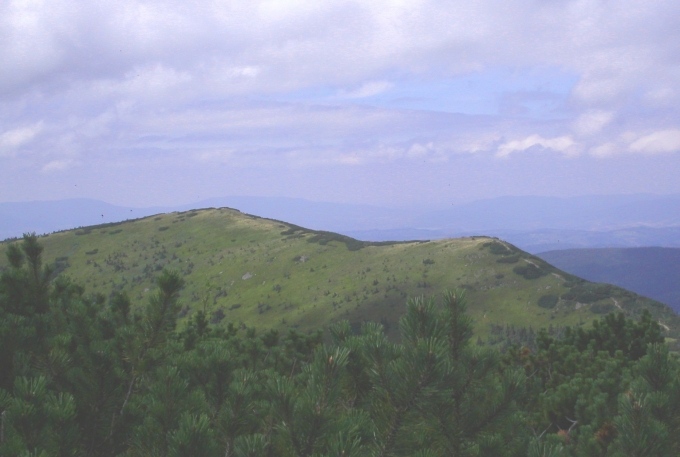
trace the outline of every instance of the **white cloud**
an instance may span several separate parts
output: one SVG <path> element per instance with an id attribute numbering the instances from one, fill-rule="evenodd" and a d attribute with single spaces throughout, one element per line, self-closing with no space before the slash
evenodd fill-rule
<path id="1" fill-rule="evenodd" d="M 621 151 L 621 146 L 613 142 L 608 142 L 594 147 L 589 150 L 590 154 L 596 157 L 601 158 L 606 158 L 614 156 L 617 152 Z"/>
<path id="2" fill-rule="evenodd" d="M 544 138 L 539 135 L 531 135 L 531 136 L 518 140 L 509 141 L 500 145 L 497 151 L 497 157 L 506 157 L 513 153 L 518 152 L 525 151 L 529 149 L 537 147 L 563 153 L 563 154 L 571 156 L 578 154 L 580 150 L 580 145 L 573 140 L 570 136 L 563 136 L 552 138 Z"/>
<path id="3" fill-rule="evenodd" d="M 644 101 L 649 105 L 656 107 L 670 107 L 674 105 L 676 101 L 680 98 L 677 87 L 677 77 L 670 81 L 664 82 L 660 81 L 655 85 L 647 89 L 647 91 L 644 95 Z M 680 69 L 678 69 L 678 73 L 680 74 Z"/>
<path id="4" fill-rule="evenodd" d="M 43 127 L 42 121 L 34 124 L 16 128 L 3 132 L 0 136 L 0 156 L 10 156 L 16 153 L 17 149 L 31 142 L 39 134 Z"/>
<path id="5" fill-rule="evenodd" d="M 62 159 L 58 160 L 53 160 L 44 165 L 40 170 L 44 173 L 48 173 L 64 171 L 79 165 L 79 162 L 69 159 Z"/>
<path id="6" fill-rule="evenodd" d="M 0 124 L 9 130 L 0 133 L 0 156 L 30 164 L 33 170 L 56 171 L 79 165 L 92 170 L 122 163 L 142 169 L 153 160 L 174 160 L 208 168 L 211 164 L 249 166 L 330 166 L 334 164 L 437 163 L 474 154 L 477 164 L 491 156 L 505 157 L 534 148 L 575 157 L 583 150 L 596 157 L 613 158 L 620 154 L 651 155 L 678 150 L 680 117 L 680 3 L 675 0 L 598 2 L 585 0 L 530 2 L 523 0 L 442 1 L 438 0 L 326 0 L 322 2 L 265 0 L 126 0 L 102 2 L 28 0 L 0 2 L 0 61 L 6 71 L 0 72 Z M 524 84 L 492 84 L 500 78 L 522 80 Z M 503 100 L 518 101 L 516 109 L 503 110 Z M 483 116 L 451 115 L 453 111 L 487 113 Z M 397 97 L 423 99 L 423 103 L 401 103 Z M 483 106 L 476 111 L 459 108 L 467 103 Z"/>
<path id="7" fill-rule="evenodd" d="M 182 85 L 191 83 L 192 79 L 190 73 L 178 71 L 160 64 L 153 64 L 139 68 L 134 68 L 126 73 L 124 77 L 124 87 L 131 93 L 137 97 L 146 97 L 152 94 L 161 93 L 164 95 L 169 91 L 177 88 Z"/>
<path id="8" fill-rule="evenodd" d="M 373 96 L 378 95 L 387 91 L 394 85 L 387 81 L 371 81 L 361 85 L 358 89 L 353 90 L 349 91 L 344 91 L 344 90 L 339 93 L 339 97 L 344 98 L 364 98 Z"/>
<path id="9" fill-rule="evenodd" d="M 614 117 L 614 113 L 609 111 L 595 110 L 591 110 L 580 115 L 574 122 L 573 128 L 578 136 L 590 136 L 598 133 L 612 121 Z"/>
<path id="10" fill-rule="evenodd" d="M 0 47 L 0 56 L 7 67 L 16 69 L 0 76 L 0 87 L 39 85 L 45 75 L 70 75 L 71 82 L 94 77 L 116 78 L 141 64 L 154 63 L 194 74 L 219 63 L 230 62 L 235 68 L 256 69 L 261 79 L 252 91 L 283 90 L 311 85 L 326 84 L 344 87 L 382 80 L 387 71 L 405 75 L 453 76 L 490 67 L 507 65 L 518 67 L 530 65 L 557 66 L 583 75 L 575 94 L 583 100 L 603 100 L 635 88 L 639 83 L 654 87 L 654 78 L 665 76 L 677 60 L 674 43 L 680 34 L 676 29 L 680 8 L 675 1 L 643 2 L 639 0 L 622 0 L 618 2 L 553 2 L 537 4 L 519 0 L 495 0 L 440 2 L 431 0 L 354 2 L 345 0 L 330 0 L 323 2 L 278 1 L 266 0 L 217 2 L 205 0 L 188 3 L 171 0 L 143 2 L 138 0 L 86 3 L 74 0 L 35 2 L 6 2 L 0 9 L 0 33 L 8 37 Z"/>
<path id="11" fill-rule="evenodd" d="M 338 156 L 336 160 L 338 164 L 345 165 L 360 165 L 366 162 L 360 156 L 355 153 L 345 153 L 347 154 L 342 154 Z"/>
<path id="12" fill-rule="evenodd" d="M 433 142 L 428 142 L 427 144 L 415 143 L 410 146 L 407 151 L 407 156 L 415 158 L 424 157 L 435 149 Z"/>
<path id="13" fill-rule="evenodd" d="M 629 147 L 630 151 L 637 153 L 654 154 L 676 152 L 680 152 L 680 129 L 669 129 L 667 130 L 658 131 L 641 137 L 632 142 Z"/>
<path id="14" fill-rule="evenodd" d="M 592 155 L 599 158 L 608 158 L 624 154 L 648 156 L 680 152 L 680 129 L 666 129 L 644 134 L 633 131 L 626 131 L 606 142 L 590 147 L 589 152 Z"/>

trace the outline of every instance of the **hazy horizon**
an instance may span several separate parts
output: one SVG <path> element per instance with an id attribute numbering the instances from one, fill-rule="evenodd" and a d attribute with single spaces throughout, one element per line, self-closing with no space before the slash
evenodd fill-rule
<path id="1" fill-rule="evenodd" d="M 182 205 L 143 207 L 118 206 L 99 200 L 88 198 L 27 202 L 0 202 L 0 239 L 15 237 L 28 232 L 46 233 L 146 217 L 156 214 L 205 208 L 228 207 L 253 215 L 299 225 L 311 229 L 338 232 L 363 240 L 388 241 L 411 239 L 432 239 L 485 234 L 499 237 L 532 251 L 555 246 L 632 246 L 655 245 L 679 246 L 678 231 L 680 227 L 680 195 L 635 194 L 626 196 L 540 197 L 502 197 L 437 207 L 382 206 L 315 201 L 285 197 L 226 196 Z"/>

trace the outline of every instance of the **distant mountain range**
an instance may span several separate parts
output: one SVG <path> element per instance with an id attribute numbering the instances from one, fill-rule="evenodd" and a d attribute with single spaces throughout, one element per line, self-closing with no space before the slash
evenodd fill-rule
<path id="1" fill-rule="evenodd" d="M 309 201 L 302 199 L 271 197 L 235 197 L 215 198 L 185 205 L 139 208 L 117 206 L 91 199 L 76 199 L 56 201 L 0 203 L 0 239 L 20 236 L 25 232 L 48 233 L 83 226 L 134 219 L 160 213 L 212 207 L 229 207 L 250 214 L 289 222 L 314 229 L 336 232 L 367 241 L 396 241 L 418 239 L 437 239 L 470 235 L 486 235 L 497 236 L 533 253 L 558 249 L 595 247 L 680 246 L 680 195 L 644 195 L 568 197 L 501 197 L 452 206 L 448 208 L 397 208 Z"/>
<path id="2" fill-rule="evenodd" d="M 554 251 L 539 253 L 538 257 L 567 272 L 591 281 L 612 284 L 632 291 L 671 306 L 676 312 L 680 312 L 680 248 L 645 247 L 641 248 L 575 249 Z"/>

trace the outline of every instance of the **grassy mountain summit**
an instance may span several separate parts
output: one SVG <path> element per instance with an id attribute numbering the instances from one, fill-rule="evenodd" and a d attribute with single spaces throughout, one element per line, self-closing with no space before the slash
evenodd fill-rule
<path id="1" fill-rule="evenodd" d="M 397 335 L 396 323 L 403 313 L 407 297 L 439 295 L 446 289 L 467 289 L 470 314 L 476 322 L 477 335 L 489 336 L 495 326 L 541 327 L 587 323 L 599 315 L 620 310 L 634 317 L 647 308 L 673 338 L 680 329 L 679 318 L 666 306 L 613 286 L 587 282 L 563 272 L 499 239 L 482 236 L 432 241 L 368 243 L 333 233 L 314 231 L 279 221 L 261 218 L 226 208 L 171 213 L 118 223 L 87 227 L 47 235 L 40 239 L 45 248 L 44 260 L 55 264 L 57 270 L 73 278 L 90 292 L 107 295 L 114 291 L 126 291 L 135 303 L 142 303 L 153 288 L 154 280 L 164 268 L 180 272 L 187 282 L 180 299 L 183 306 L 181 316 L 186 319 L 194 310 L 205 309 L 214 324 L 233 323 L 262 328 L 294 327 L 303 330 L 317 329 L 335 320 L 347 319 L 354 325 L 369 320 L 382 322 L 390 334 Z M 0 268 L 6 265 L 5 243 L 0 246 Z"/>

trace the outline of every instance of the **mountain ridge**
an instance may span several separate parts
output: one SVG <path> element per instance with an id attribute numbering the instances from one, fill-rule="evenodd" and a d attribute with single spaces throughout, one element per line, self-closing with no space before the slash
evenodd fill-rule
<path id="1" fill-rule="evenodd" d="M 203 308 L 216 325 L 223 321 L 258 327 L 290 327 L 308 330 L 322 327 L 335 320 L 346 319 L 356 325 L 368 320 L 382 322 L 393 334 L 408 297 L 440 295 L 445 289 L 464 289 L 469 296 L 471 316 L 477 321 L 478 334 L 488 338 L 496 328 L 507 326 L 583 325 L 604 313 L 620 310 L 634 317 L 646 308 L 676 335 L 680 318 L 664 305 L 615 287 L 589 283 L 566 273 L 502 240 L 484 236 L 425 241 L 371 243 L 357 240 L 337 233 L 307 229 L 297 225 L 252 215 L 233 209 L 215 208 L 163 214 L 122 222 L 83 227 L 39 237 L 45 248 L 45 259 L 63 273 L 76 279 L 89 293 L 106 295 L 116 291 L 129 293 L 135 302 L 143 302 L 153 286 L 155 276 L 166 267 L 180 272 L 188 284 L 182 294 L 184 319 Z M 8 242 L 0 245 L 0 266 L 5 265 L 4 251 Z"/>
<path id="2" fill-rule="evenodd" d="M 272 197 L 228 197 L 207 199 L 196 203 L 162 207 L 137 208 L 113 205 L 92 199 L 75 199 L 59 201 L 0 203 L 0 239 L 19 237 L 25 232 L 47 233 L 76 227 L 115 222 L 175 211 L 185 211 L 200 207 L 224 207 L 239 208 L 245 212 L 320 230 L 330 231 L 372 241 L 404 240 L 417 238 L 436 239 L 482 234 L 503 238 L 533 253 L 556 249 L 582 247 L 625 247 L 657 245 L 680 247 L 680 195 L 631 195 L 560 198 L 554 197 L 501 197 L 453 206 L 447 209 L 385 207 L 312 201 L 294 198 Z"/>

